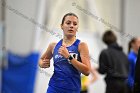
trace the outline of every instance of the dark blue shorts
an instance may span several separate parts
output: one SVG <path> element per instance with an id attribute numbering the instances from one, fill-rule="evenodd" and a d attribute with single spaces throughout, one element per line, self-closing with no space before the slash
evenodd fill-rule
<path id="1" fill-rule="evenodd" d="M 59 88 L 52 86 L 54 87 L 50 86 L 49 86 L 46 93 L 80 93 L 80 91 L 75 90 L 71 90 Z"/>

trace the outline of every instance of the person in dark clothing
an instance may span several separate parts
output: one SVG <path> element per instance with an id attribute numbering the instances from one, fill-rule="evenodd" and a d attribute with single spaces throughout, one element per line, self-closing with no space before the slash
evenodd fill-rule
<path id="1" fill-rule="evenodd" d="M 109 47 L 106 49 L 102 50 L 102 51 L 99 58 L 99 68 L 98 70 L 100 74 L 106 74 L 105 80 L 106 84 L 106 93 L 127 93 L 127 86 L 126 81 L 128 77 L 129 65 L 129 63 L 127 57 L 123 51 L 122 52 L 122 47 L 120 47 L 117 43 L 117 38 L 114 33 L 110 30 L 109 30 L 105 32 L 102 39 L 103 39 L 103 42 Z"/>
<path id="2" fill-rule="evenodd" d="M 135 75 L 134 88 L 134 93 L 140 93 L 140 74 L 139 76 L 140 72 L 140 46 L 139 49 L 136 63 L 135 71 Z"/>

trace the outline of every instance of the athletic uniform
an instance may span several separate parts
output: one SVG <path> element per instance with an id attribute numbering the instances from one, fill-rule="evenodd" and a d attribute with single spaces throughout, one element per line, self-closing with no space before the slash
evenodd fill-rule
<path id="1" fill-rule="evenodd" d="M 135 67 L 137 58 L 137 54 L 135 53 L 133 52 L 135 51 L 131 51 L 128 55 L 128 57 L 130 64 L 130 68 L 129 72 L 128 81 L 129 93 L 131 93 L 132 90 L 133 92 L 134 81 L 135 76 L 134 78 L 135 75 Z"/>
<path id="2" fill-rule="evenodd" d="M 49 82 L 49 86 L 47 92 L 48 93 L 80 93 L 81 85 L 81 81 L 80 77 L 81 73 L 71 64 L 68 60 L 58 53 L 59 48 L 62 46 L 62 40 L 60 40 L 56 45 L 54 49 L 53 57 L 54 65 L 54 71 L 53 75 L 50 80 Z M 78 46 L 80 42 L 79 38 L 78 40 L 77 38 L 76 41 L 70 46 L 65 48 L 69 49 L 68 50 L 70 54 L 71 55 L 79 61 L 81 62 L 80 54 L 79 54 L 78 50 Z"/>

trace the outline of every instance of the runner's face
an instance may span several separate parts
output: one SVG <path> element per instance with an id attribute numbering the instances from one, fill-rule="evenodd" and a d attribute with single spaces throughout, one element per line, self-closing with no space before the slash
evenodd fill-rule
<path id="1" fill-rule="evenodd" d="M 140 39 L 139 37 L 136 41 L 136 45 L 137 51 L 139 49 L 140 45 Z"/>
<path id="2" fill-rule="evenodd" d="M 135 42 L 133 44 L 132 42 L 132 47 L 135 51 L 139 51 L 138 50 L 140 46 L 140 38 L 137 38 Z"/>
<path id="3" fill-rule="evenodd" d="M 76 33 L 78 29 L 78 21 L 77 17 L 73 16 L 66 16 L 65 19 L 64 23 L 61 25 L 61 27 L 65 36 L 76 36 Z"/>

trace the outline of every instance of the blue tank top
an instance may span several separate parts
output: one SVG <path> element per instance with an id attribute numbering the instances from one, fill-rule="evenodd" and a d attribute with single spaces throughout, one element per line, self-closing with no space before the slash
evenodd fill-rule
<path id="1" fill-rule="evenodd" d="M 137 58 L 137 54 L 135 53 L 133 52 L 135 51 L 131 51 L 128 56 L 128 59 L 130 63 L 129 73 L 128 78 L 128 84 L 132 89 L 134 85 L 135 71 L 135 67 Z"/>
<path id="2" fill-rule="evenodd" d="M 54 72 L 50 80 L 49 85 L 52 86 L 64 89 L 73 90 L 79 90 L 80 92 L 81 86 L 81 80 L 80 76 L 81 74 L 69 61 L 58 53 L 59 48 L 62 46 L 62 40 L 60 40 L 56 45 L 54 49 L 53 55 L 54 67 Z M 80 42 L 80 41 L 78 38 L 71 46 L 67 47 L 68 50 L 70 54 L 71 55 L 79 61 L 81 62 L 80 54 L 79 54 L 78 50 L 78 46 Z"/>

